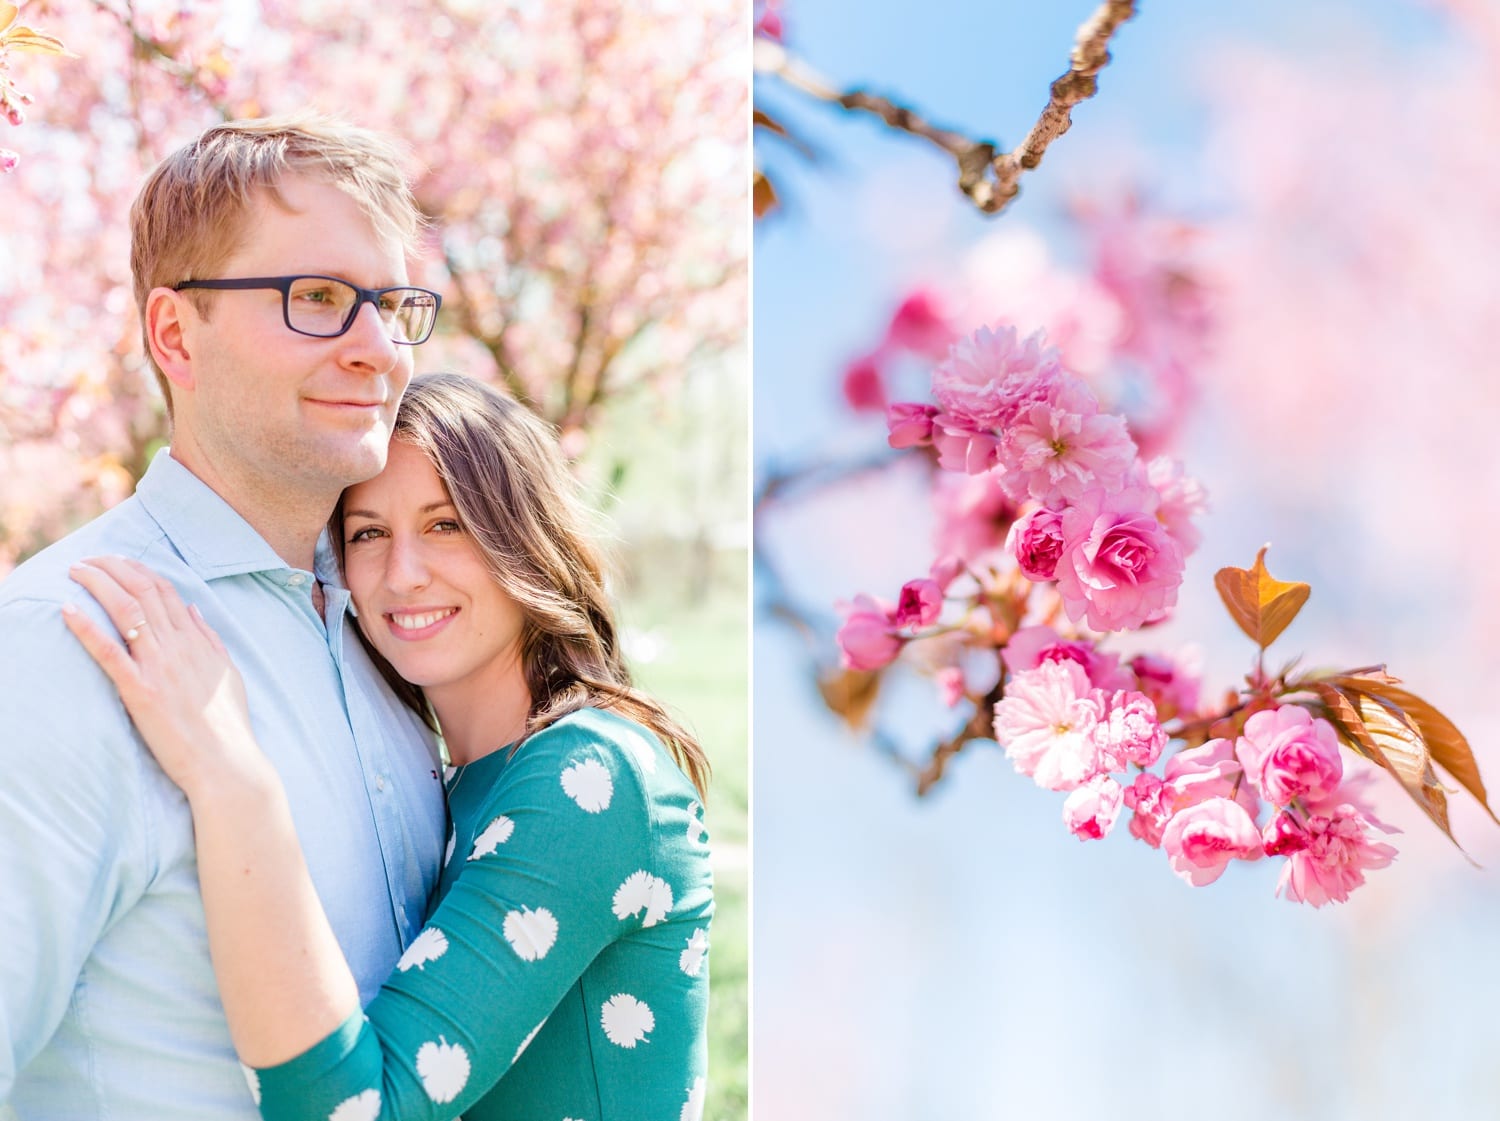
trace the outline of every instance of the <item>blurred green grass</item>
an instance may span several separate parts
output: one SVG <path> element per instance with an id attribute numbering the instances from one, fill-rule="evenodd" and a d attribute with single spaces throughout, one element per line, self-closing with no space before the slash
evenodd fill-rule
<path id="1" fill-rule="evenodd" d="M 642 655 L 631 658 L 637 683 L 666 703 L 699 737 L 714 769 L 705 814 L 714 856 L 716 907 L 710 949 L 709 1082 L 704 1121 L 745 1121 L 748 1114 L 748 714 L 749 710 L 748 559 L 743 549 L 718 552 L 707 595 L 693 603 L 681 582 L 675 595 L 660 580 L 621 607 L 621 620 L 627 632 L 627 654 L 633 647 Z"/>

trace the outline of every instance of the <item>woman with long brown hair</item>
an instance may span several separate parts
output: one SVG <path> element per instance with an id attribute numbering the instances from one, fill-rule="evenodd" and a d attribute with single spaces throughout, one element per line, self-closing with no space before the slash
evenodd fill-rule
<path id="1" fill-rule="evenodd" d="M 620 653 L 602 569 L 551 434 L 527 410 L 470 378 L 433 375 L 415 379 L 402 402 L 386 470 L 345 492 L 330 526 L 364 641 L 406 699 L 441 731 L 454 767 L 448 786 L 452 829 L 436 907 L 377 998 L 362 1013 L 352 977 L 311 886 L 278 777 L 258 747 L 237 674 L 213 632 L 165 581 L 130 560 L 100 557 L 75 571 L 126 640 L 123 645 L 73 609 L 67 623 L 113 681 L 154 756 L 189 798 L 211 949 L 231 1032 L 265 1118 L 341 1121 L 377 1118 L 689 1118 L 701 1114 L 704 1089 L 708 934 L 713 905 L 701 800 L 708 769 L 701 747 L 656 701 L 633 687 Z"/>

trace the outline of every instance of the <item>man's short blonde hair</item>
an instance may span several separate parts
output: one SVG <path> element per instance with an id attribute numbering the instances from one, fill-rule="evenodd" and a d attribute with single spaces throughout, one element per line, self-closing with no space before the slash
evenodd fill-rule
<path id="1" fill-rule="evenodd" d="M 228 122 L 212 127 L 162 161 L 146 180 L 131 208 L 131 261 L 134 293 L 145 333 L 146 296 L 157 286 L 170 287 L 190 279 L 211 279 L 240 246 L 247 216 L 258 192 L 265 191 L 277 204 L 285 204 L 277 186 L 287 174 L 323 179 L 347 192 L 368 216 L 377 232 L 414 251 L 423 220 L 402 167 L 403 154 L 391 139 L 319 114 L 301 114 Z M 146 349 L 171 412 L 169 387 L 146 342 Z"/>

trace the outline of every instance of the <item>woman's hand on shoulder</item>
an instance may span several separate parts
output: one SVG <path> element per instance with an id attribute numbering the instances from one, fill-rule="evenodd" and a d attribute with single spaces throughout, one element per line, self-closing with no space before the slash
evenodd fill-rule
<path id="1" fill-rule="evenodd" d="M 208 783 L 268 765 L 253 737 L 243 681 L 222 642 L 195 607 L 187 606 L 171 583 L 136 561 L 110 556 L 91 558 L 70 568 L 70 576 L 100 603 L 118 633 L 113 636 L 70 603 L 63 608 L 64 622 L 114 684 L 129 715 L 165 773 L 191 797 Z"/>

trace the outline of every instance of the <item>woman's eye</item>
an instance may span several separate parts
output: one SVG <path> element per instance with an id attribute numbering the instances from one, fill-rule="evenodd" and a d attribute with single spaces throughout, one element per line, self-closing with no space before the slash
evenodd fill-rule
<path id="1" fill-rule="evenodd" d="M 456 520 L 446 519 L 434 523 L 433 528 L 436 531 L 442 533 L 458 533 L 462 532 L 462 528 Z"/>
<path id="2" fill-rule="evenodd" d="M 377 527 L 372 526 L 368 526 L 355 531 L 348 539 L 347 544 L 353 544 L 358 542 L 371 540 L 383 534 Z"/>

